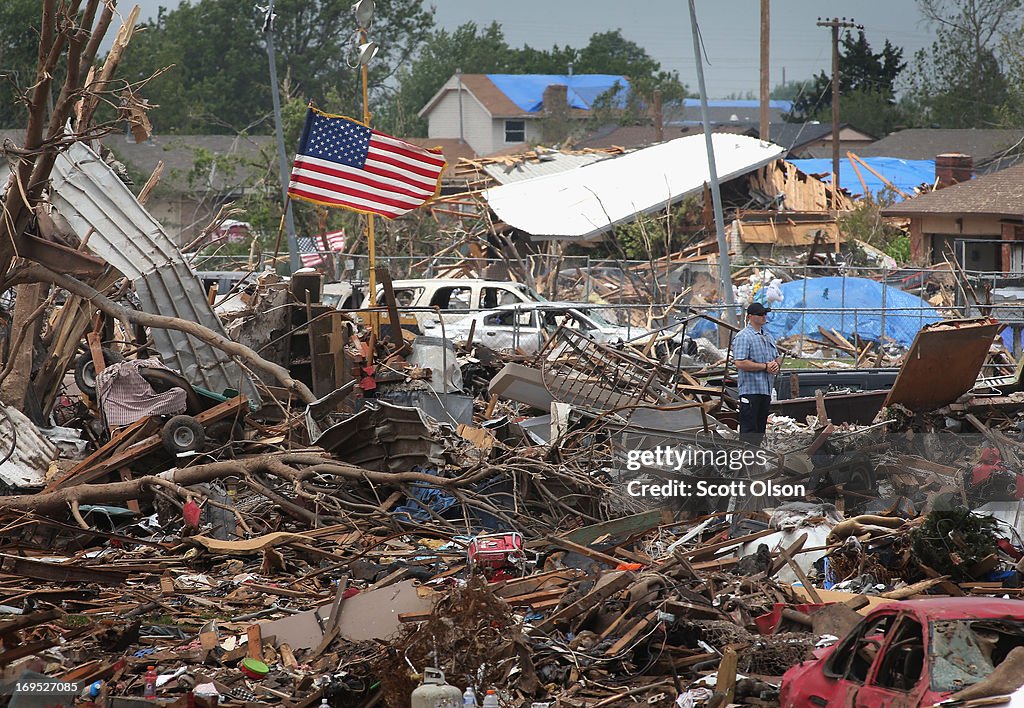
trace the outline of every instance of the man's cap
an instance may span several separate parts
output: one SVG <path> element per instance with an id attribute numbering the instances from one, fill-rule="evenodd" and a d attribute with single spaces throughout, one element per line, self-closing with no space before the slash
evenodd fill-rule
<path id="1" fill-rule="evenodd" d="M 770 309 L 764 307 L 762 303 L 755 302 L 748 306 L 746 311 L 748 315 L 752 315 L 761 316 L 765 315 L 771 311 Z"/>

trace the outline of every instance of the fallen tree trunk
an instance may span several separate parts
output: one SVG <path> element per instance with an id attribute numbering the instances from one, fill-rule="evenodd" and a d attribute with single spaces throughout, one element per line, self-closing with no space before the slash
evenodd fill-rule
<path id="1" fill-rule="evenodd" d="M 67 487 L 51 493 L 29 494 L 0 497 L 0 511 L 9 510 L 30 512 L 47 515 L 66 511 L 75 504 L 108 504 L 152 497 L 152 487 L 171 488 L 182 488 L 226 477 L 241 476 L 256 473 L 264 473 L 287 478 L 293 481 L 300 479 L 302 474 L 283 465 L 274 465 L 274 455 L 264 455 L 258 457 L 199 465 L 136 478 L 127 481 L 104 484 L 89 484 Z"/>
<path id="2" fill-rule="evenodd" d="M 293 378 L 288 370 L 261 357 L 251 348 L 227 338 L 197 323 L 174 317 L 143 312 L 123 307 L 76 278 L 53 271 L 41 265 L 33 263 L 17 269 L 12 274 L 6 286 L 32 282 L 48 282 L 83 298 L 105 313 L 125 323 L 183 332 L 243 361 L 252 368 L 272 376 L 281 386 L 294 393 L 305 403 L 312 403 L 316 398 L 310 389 L 303 383 Z"/>

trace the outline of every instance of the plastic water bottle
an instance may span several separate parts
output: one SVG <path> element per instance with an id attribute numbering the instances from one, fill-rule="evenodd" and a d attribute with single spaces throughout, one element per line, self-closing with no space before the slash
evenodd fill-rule
<path id="1" fill-rule="evenodd" d="M 488 690 L 484 699 L 482 706 L 482 708 L 500 708 L 497 695 L 495 690 Z"/>
<path id="2" fill-rule="evenodd" d="M 468 686 L 463 695 L 463 708 L 478 708 L 478 705 L 475 692 L 472 686 Z"/>
<path id="3" fill-rule="evenodd" d="M 148 666 L 145 676 L 144 683 L 144 691 L 143 695 L 145 699 L 156 700 L 156 692 L 157 674 L 155 666 Z"/>

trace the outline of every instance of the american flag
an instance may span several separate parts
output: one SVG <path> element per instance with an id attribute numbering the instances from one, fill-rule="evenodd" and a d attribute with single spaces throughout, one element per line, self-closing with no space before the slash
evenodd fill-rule
<path id="1" fill-rule="evenodd" d="M 438 193 L 441 173 L 446 164 L 440 150 L 428 150 L 374 130 L 348 118 L 323 113 L 310 106 L 293 166 L 288 192 L 290 197 L 320 204 L 380 215 L 390 219 L 416 209 Z"/>
<path id="2" fill-rule="evenodd" d="M 296 245 L 303 267 L 313 267 L 324 263 L 324 257 L 321 255 L 322 247 L 317 244 L 318 238 L 308 237 L 296 237 Z"/>
<path id="3" fill-rule="evenodd" d="M 341 252 L 345 250 L 346 242 L 346 237 L 344 229 L 338 231 L 330 232 L 325 234 L 321 237 L 326 244 L 329 250 L 337 252 Z"/>

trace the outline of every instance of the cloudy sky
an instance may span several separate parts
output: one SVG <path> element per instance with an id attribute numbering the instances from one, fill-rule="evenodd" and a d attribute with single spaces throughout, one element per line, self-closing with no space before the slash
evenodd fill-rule
<path id="1" fill-rule="evenodd" d="M 556 44 L 583 47 L 593 33 L 621 28 L 623 35 L 645 48 L 664 68 L 677 70 L 685 83 L 697 90 L 687 0 L 519 0 L 510 3 L 493 0 L 434 0 L 437 25 L 451 29 L 469 20 L 483 26 L 495 20 L 502 25 L 509 44 L 548 48 Z M 808 77 L 830 65 L 829 29 L 815 27 L 818 18 L 853 14 L 853 19 L 864 27 L 870 45 L 878 52 L 886 39 L 905 50 L 904 59 L 933 40 L 929 28 L 922 23 L 914 0 L 864 0 L 855 3 L 832 0 L 771 0 L 771 84 Z M 704 68 L 710 97 L 758 91 L 759 33 L 759 0 L 697 0 L 697 15 L 710 65 Z M 177 0 L 137 0 L 144 18 L 155 16 L 158 6 L 177 6 Z"/>

